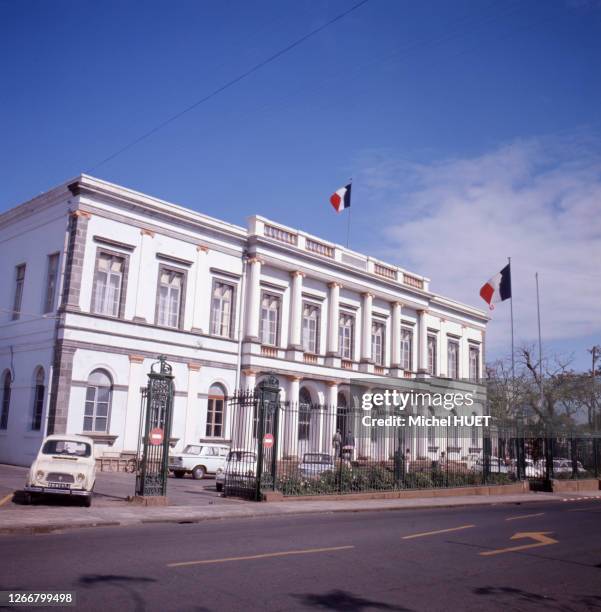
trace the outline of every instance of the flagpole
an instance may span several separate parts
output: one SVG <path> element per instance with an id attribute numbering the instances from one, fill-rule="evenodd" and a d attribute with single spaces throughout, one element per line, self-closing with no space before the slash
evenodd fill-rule
<path id="1" fill-rule="evenodd" d="M 350 205 L 348 209 L 347 230 L 347 235 L 346 246 L 347 250 L 349 248 L 350 236 L 351 214 L 351 207 Z M 349 183 L 352 187 L 352 178 L 349 179 Z"/>
<path id="2" fill-rule="evenodd" d="M 513 286 L 511 286 L 510 312 L 511 324 L 511 355 L 512 375 L 514 386 L 515 388 L 515 364 L 514 341 L 514 327 L 513 304 Z M 508 261 L 510 269 L 510 276 L 511 274 L 511 257 L 508 257 Z"/>
<path id="3" fill-rule="evenodd" d="M 542 355 L 541 323 L 540 316 L 540 309 L 539 288 L 538 271 L 535 274 L 536 283 L 537 305 L 538 330 L 539 350 L 539 370 L 540 386 L 540 390 L 541 412 L 544 408 L 544 397 L 543 378 Z"/>

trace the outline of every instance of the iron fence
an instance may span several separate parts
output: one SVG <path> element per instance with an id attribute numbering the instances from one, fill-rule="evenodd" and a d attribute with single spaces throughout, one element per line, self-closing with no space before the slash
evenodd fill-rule
<path id="1" fill-rule="evenodd" d="M 598 436 L 571 431 L 549 431 L 521 427 L 519 423 L 505 423 L 488 426 L 471 424 L 469 418 L 458 425 L 422 425 L 406 421 L 379 426 L 365 426 L 365 411 L 346 407 L 273 401 L 267 409 L 256 389 L 238 394 L 229 401 L 232 418 L 232 449 L 225 469 L 224 494 L 260 499 L 263 491 L 274 490 L 288 496 L 342 494 L 346 493 L 504 484 L 527 479 L 544 489 L 553 478 L 598 478 L 601 470 L 601 444 Z"/>

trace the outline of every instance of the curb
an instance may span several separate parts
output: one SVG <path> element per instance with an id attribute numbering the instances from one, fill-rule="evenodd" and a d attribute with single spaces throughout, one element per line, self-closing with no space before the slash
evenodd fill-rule
<path id="1" fill-rule="evenodd" d="M 543 499 L 529 499 L 517 501 L 505 501 L 501 500 L 489 501 L 482 500 L 477 502 L 462 503 L 431 504 L 416 506 L 392 506 L 371 508 L 367 507 L 351 508 L 345 507 L 333 509 L 312 509 L 286 512 L 276 511 L 243 513 L 230 515 L 223 515 L 188 517 L 143 518 L 134 520 L 112 521 L 101 520 L 77 523 L 62 523 L 40 524 L 6 527 L 0 528 L 0 535 L 34 535 L 54 533 L 69 530 L 102 527 L 136 527 L 155 524 L 196 524 L 209 521 L 219 521 L 235 519 L 248 519 L 280 517 L 297 517 L 305 515 L 347 513 L 400 511 L 479 507 L 486 506 L 521 505 L 539 502 L 555 501 L 559 503 L 566 500 L 559 498 L 552 498 L 548 497 Z"/>

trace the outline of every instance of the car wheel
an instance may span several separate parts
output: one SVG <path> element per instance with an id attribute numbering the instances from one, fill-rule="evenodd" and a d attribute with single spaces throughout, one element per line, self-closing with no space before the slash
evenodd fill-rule
<path id="1" fill-rule="evenodd" d="M 174 471 L 173 473 L 175 478 L 183 478 L 185 474 L 185 472 L 181 471 Z"/>
<path id="2" fill-rule="evenodd" d="M 21 499 L 23 505 L 31 505 L 32 503 L 32 497 L 31 493 L 27 492 L 23 492 Z"/>
<path id="3" fill-rule="evenodd" d="M 82 504 L 83 506 L 88 508 L 91 507 L 92 501 L 92 495 L 85 497 L 82 500 Z"/>
<path id="4" fill-rule="evenodd" d="M 192 471 L 192 475 L 194 479 L 199 480 L 203 479 L 206 475 L 206 471 L 204 467 L 202 466 L 196 466 Z"/>
<path id="5" fill-rule="evenodd" d="M 222 492 L 223 490 L 223 484 L 219 483 L 217 483 L 216 486 L 216 491 L 218 492 Z"/>

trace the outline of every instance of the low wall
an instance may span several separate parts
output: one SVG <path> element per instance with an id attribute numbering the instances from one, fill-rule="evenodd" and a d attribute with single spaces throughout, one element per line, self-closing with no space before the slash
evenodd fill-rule
<path id="1" fill-rule="evenodd" d="M 595 479 L 552 479 L 552 488 L 553 492 L 569 492 L 592 491 L 599 491 L 601 488 L 601 480 Z"/>
<path id="2" fill-rule="evenodd" d="M 298 496 L 285 496 L 281 493 L 269 491 L 264 493 L 264 500 L 269 502 L 280 501 L 290 501 L 345 500 L 388 499 L 438 498 L 445 497 L 464 496 L 510 495 L 524 493 L 529 491 L 528 482 L 524 481 L 505 485 L 489 485 L 466 487 L 431 489 L 407 489 L 395 491 L 378 491 L 358 493 L 318 495 Z"/>

